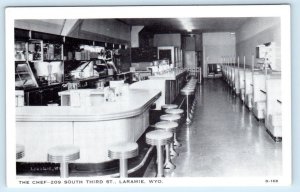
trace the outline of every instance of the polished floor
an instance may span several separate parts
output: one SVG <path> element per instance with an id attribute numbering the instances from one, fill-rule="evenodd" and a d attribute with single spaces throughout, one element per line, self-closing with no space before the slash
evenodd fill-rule
<path id="1" fill-rule="evenodd" d="M 178 140 L 182 143 L 182 147 L 178 148 L 179 156 L 172 160 L 177 169 L 164 173 L 166 177 L 240 177 L 263 176 L 276 176 L 282 174 L 282 144 L 274 142 L 265 130 L 264 123 L 257 121 L 253 115 L 242 103 L 239 98 L 233 96 L 229 87 L 222 79 L 208 79 L 200 86 L 199 91 L 196 97 L 198 101 L 192 124 L 188 127 L 182 123 L 177 133 Z M 153 177 L 156 173 L 155 159 L 154 157 L 143 177 Z"/>

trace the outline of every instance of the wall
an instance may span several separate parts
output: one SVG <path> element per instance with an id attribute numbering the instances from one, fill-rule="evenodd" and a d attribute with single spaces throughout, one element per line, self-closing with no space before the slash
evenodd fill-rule
<path id="1" fill-rule="evenodd" d="M 114 19 L 81 19 L 79 20 L 74 20 L 73 27 L 69 26 L 69 33 L 63 35 L 77 38 L 90 39 L 88 40 L 102 41 L 106 40 L 108 42 L 115 43 L 130 42 L 131 38 L 131 26 Z M 18 28 L 36 31 L 58 35 L 62 35 L 66 21 L 63 19 L 46 19 L 44 20 L 15 20 L 15 27 Z"/>
<path id="2" fill-rule="evenodd" d="M 183 41 L 184 43 L 183 49 L 186 51 L 195 51 L 196 49 L 196 44 L 195 37 L 193 36 L 186 36 Z"/>
<path id="3" fill-rule="evenodd" d="M 248 20 L 241 26 L 237 32 L 237 56 L 242 57 L 246 56 L 246 65 L 251 66 L 251 56 L 254 55 L 255 57 L 256 45 L 263 44 L 269 42 L 275 42 L 276 50 L 276 68 L 280 69 L 281 63 L 280 57 L 281 43 L 281 37 L 280 39 L 281 34 L 280 19 L 275 17 L 273 18 L 252 18 Z"/>
<path id="4" fill-rule="evenodd" d="M 148 31 L 147 27 L 144 27 L 139 33 L 139 47 L 153 47 L 153 42 L 154 36 L 153 32 L 149 31 Z"/>
<path id="5" fill-rule="evenodd" d="M 36 31 L 53 34 L 60 35 L 63 27 L 64 20 L 62 19 L 44 20 L 31 20 L 27 19 L 29 20 L 15 20 L 15 28 L 25 29 L 29 30 Z"/>
<path id="6" fill-rule="evenodd" d="M 154 37 L 153 41 L 153 45 L 154 47 L 165 46 L 170 46 L 181 47 L 181 34 L 155 34 Z"/>
<path id="7" fill-rule="evenodd" d="M 196 44 L 195 47 L 196 51 L 202 51 L 203 47 L 202 40 L 202 34 L 196 34 L 195 37 Z"/>
<path id="8" fill-rule="evenodd" d="M 220 63 L 222 63 L 222 57 L 235 57 L 236 53 L 236 39 L 235 34 L 231 34 L 230 32 L 213 32 L 211 33 L 203 33 L 203 60 L 204 58 L 203 67 L 203 77 L 207 77 L 207 64 Z"/>
<path id="9" fill-rule="evenodd" d="M 130 29 L 131 31 L 131 26 L 114 19 L 84 19 L 79 21 L 70 32 L 68 36 L 76 38 L 83 38 L 83 39 L 87 38 L 91 40 L 123 44 L 127 43 L 129 47 L 130 46 L 131 34 Z"/>
<path id="10" fill-rule="evenodd" d="M 143 28 L 145 26 L 132 26 L 131 29 L 131 46 L 132 48 L 139 47 L 139 33 Z"/>

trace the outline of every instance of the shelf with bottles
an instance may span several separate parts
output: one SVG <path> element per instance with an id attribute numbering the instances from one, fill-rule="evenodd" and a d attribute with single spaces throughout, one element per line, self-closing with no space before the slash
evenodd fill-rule
<path id="1" fill-rule="evenodd" d="M 43 45 L 43 41 L 42 40 L 38 40 L 32 39 L 30 41 L 29 39 L 28 46 L 28 61 L 35 62 L 42 61 L 43 59 L 43 53 L 42 49 Z"/>
<path id="2" fill-rule="evenodd" d="M 63 55 L 62 48 L 63 50 L 63 45 L 59 43 L 55 43 L 45 42 L 43 44 L 43 61 L 62 61 L 63 59 Z"/>
<path id="3" fill-rule="evenodd" d="M 89 60 L 104 59 L 105 57 L 105 47 L 101 46 L 91 45 L 77 44 L 79 45 L 71 45 L 72 47 L 71 46 L 66 44 L 66 60 L 86 61 Z"/>
<path id="4" fill-rule="evenodd" d="M 15 61 L 26 61 L 28 56 L 27 48 L 28 46 L 27 42 L 21 41 L 15 41 Z"/>

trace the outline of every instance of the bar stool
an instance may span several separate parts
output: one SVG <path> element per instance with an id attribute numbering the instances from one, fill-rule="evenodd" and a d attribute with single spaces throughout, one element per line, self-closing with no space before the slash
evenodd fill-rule
<path id="1" fill-rule="evenodd" d="M 161 115 L 160 118 L 160 120 L 165 121 L 174 122 L 178 123 L 178 122 L 181 118 L 182 117 L 178 114 L 164 114 L 166 115 Z M 176 136 L 176 132 L 175 130 L 174 135 L 173 143 L 171 143 L 171 156 L 176 156 L 178 155 L 174 149 L 174 145 L 180 146 L 179 142 L 177 140 Z M 176 145 L 175 143 L 176 141 Z"/>
<path id="2" fill-rule="evenodd" d="M 68 163 L 72 161 L 78 160 L 80 157 L 80 149 L 77 147 L 73 145 L 60 145 L 50 148 L 48 151 L 48 161 L 54 163 L 60 163 L 60 176 L 61 178 L 65 178 L 69 177 L 69 172 Z"/>
<path id="3" fill-rule="evenodd" d="M 194 111 L 196 99 L 194 98 L 192 98 L 193 95 L 195 95 L 195 86 L 189 86 L 186 88 L 194 90 L 194 93 L 191 95 L 191 100 L 193 100 L 192 105 L 190 108 L 189 113 L 189 115 L 190 121 L 193 117 Z"/>
<path id="4" fill-rule="evenodd" d="M 166 110 L 167 115 L 168 114 L 175 115 L 179 115 L 180 117 L 180 119 L 176 122 L 179 122 L 184 112 L 184 110 L 180 109 L 170 109 Z M 181 145 L 177 139 L 176 132 L 174 134 L 174 146 L 180 147 Z"/>
<path id="5" fill-rule="evenodd" d="M 164 104 L 166 105 L 162 105 L 161 108 L 164 113 L 166 111 L 164 110 L 170 109 L 174 109 L 178 108 L 178 105 L 174 104 Z"/>
<path id="6" fill-rule="evenodd" d="M 120 168 L 119 173 L 120 171 L 120 177 L 128 177 L 128 165 L 127 160 L 130 158 L 136 157 L 138 154 L 138 144 L 134 142 L 128 142 L 126 143 L 121 143 L 114 145 L 111 146 L 108 151 L 108 157 L 112 159 L 119 159 L 119 164 Z"/>
<path id="7" fill-rule="evenodd" d="M 20 159 L 24 157 L 25 155 L 25 147 L 23 145 L 17 144 L 16 145 L 16 159 Z"/>
<path id="8" fill-rule="evenodd" d="M 164 177 L 163 166 L 163 153 L 162 148 L 163 146 L 171 143 L 172 141 L 173 136 L 172 133 L 165 131 L 160 130 L 156 130 L 154 131 L 153 131 L 146 133 L 146 143 L 150 145 L 156 146 L 157 150 L 157 177 Z"/>
<path id="9" fill-rule="evenodd" d="M 186 124 L 190 124 L 191 122 L 191 120 L 189 116 L 189 95 L 190 97 L 193 93 L 194 95 L 194 89 L 184 88 L 182 89 L 181 90 L 181 94 L 186 96 L 187 105 L 186 112 Z"/>
<path id="10" fill-rule="evenodd" d="M 194 112 L 197 102 L 196 96 L 193 101 L 193 103 L 191 109 L 191 119 L 193 116 Z"/>
<path id="11" fill-rule="evenodd" d="M 174 150 L 173 141 L 171 143 L 166 145 L 165 147 L 166 151 L 166 157 L 164 165 L 164 169 L 175 169 L 176 167 L 171 161 L 171 156 L 174 157 L 178 155 L 178 153 Z M 159 130 L 163 130 L 172 133 L 173 137 L 171 138 L 174 138 L 174 134 L 176 131 L 177 126 L 178 128 L 178 123 L 174 122 L 165 121 L 161 121 L 155 124 L 155 128 Z"/>
<path id="12" fill-rule="evenodd" d="M 184 112 L 184 110 L 182 109 L 167 109 L 166 112 L 168 114 L 182 115 Z"/>

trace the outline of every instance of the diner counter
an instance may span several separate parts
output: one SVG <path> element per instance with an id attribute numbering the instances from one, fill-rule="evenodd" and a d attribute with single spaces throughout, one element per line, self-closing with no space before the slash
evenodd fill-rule
<path id="1" fill-rule="evenodd" d="M 80 148 L 80 159 L 75 163 L 103 163 L 111 160 L 108 156 L 108 148 L 112 145 L 125 142 L 136 142 L 146 130 L 149 126 L 149 110 L 152 104 L 160 97 L 161 93 L 159 90 L 143 90 L 129 89 L 128 94 L 118 97 L 115 102 L 108 102 L 104 101 L 91 106 L 87 106 L 83 105 L 79 107 L 65 106 L 32 106 L 16 107 L 16 140 L 18 144 L 24 145 L 26 155 L 18 161 L 26 163 L 32 163 L 47 162 L 47 151 L 52 147 L 59 145 L 65 145 L 72 144 Z M 99 100 L 101 96 L 96 94 Z"/>
<path id="2" fill-rule="evenodd" d="M 100 105 L 75 107 L 67 106 L 36 106 L 16 107 L 16 120 L 19 121 L 100 121 L 116 119 L 125 118 L 137 115 L 146 109 L 160 97 L 161 93 L 159 90 L 151 89 L 129 89 L 127 96 L 121 96 L 116 98 L 118 99 L 114 102 L 107 102 L 103 101 Z M 93 94 L 101 93 L 102 92 L 96 89 L 86 90 L 84 91 L 89 91 Z M 66 92 L 62 92 L 62 94 L 67 94 L 68 92 L 67 90 Z"/>

